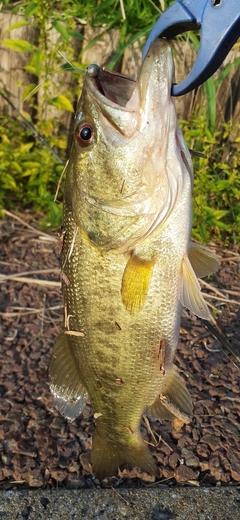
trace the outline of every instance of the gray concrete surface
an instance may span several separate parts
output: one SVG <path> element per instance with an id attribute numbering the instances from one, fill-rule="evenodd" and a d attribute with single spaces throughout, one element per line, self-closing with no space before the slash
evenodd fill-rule
<path id="1" fill-rule="evenodd" d="M 171 488 L 125 489 L 67 490 L 44 490 L 4 491 L 0 492 L 0 520 L 63 520 L 67 519 L 74 520 L 193 520 L 240 520 L 240 487 L 205 488 L 173 487 Z"/>

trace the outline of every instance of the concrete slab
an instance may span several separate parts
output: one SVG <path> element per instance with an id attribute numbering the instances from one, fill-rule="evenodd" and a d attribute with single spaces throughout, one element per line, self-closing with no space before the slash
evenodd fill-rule
<path id="1" fill-rule="evenodd" d="M 67 490 L 44 490 L 2 491 L 0 495 L 0 519 L 9 520 L 122 520 L 240 520 L 240 487 L 205 488 L 173 487 L 171 488 L 125 489 Z"/>

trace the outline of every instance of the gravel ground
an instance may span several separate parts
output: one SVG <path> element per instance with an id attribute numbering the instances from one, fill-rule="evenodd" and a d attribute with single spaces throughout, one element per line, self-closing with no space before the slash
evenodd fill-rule
<path id="1" fill-rule="evenodd" d="M 0 496 L 0 518 L 7 520 L 70 520 L 154 520 L 240 520 L 240 492 L 236 489 L 197 489 L 176 487 L 173 489 L 123 490 L 119 494 L 114 490 L 75 490 L 27 491 L 4 491 Z"/>
<path id="2" fill-rule="evenodd" d="M 115 488 L 115 503 L 130 509 L 124 517 L 131 518 L 139 496 L 154 496 L 145 507 L 143 499 L 142 513 L 137 518 L 184 518 L 177 509 L 167 511 L 168 497 L 176 494 L 175 504 L 186 503 L 190 507 L 187 500 L 188 495 L 199 496 L 199 486 L 207 486 L 207 490 L 201 491 L 202 500 L 208 501 L 209 497 L 224 496 L 232 508 L 238 506 L 233 494 L 240 481 L 240 451 L 239 348 L 240 344 L 239 299 L 240 292 L 239 275 L 240 258 L 237 249 L 216 250 L 222 260 L 220 271 L 203 285 L 207 300 L 213 306 L 217 322 L 230 343 L 225 347 L 213 337 L 203 322 L 185 310 L 183 314 L 180 343 L 176 358 L 176 363 L 191 393 L 194 404 L 194 417 L 192 423 L 177 431 L 173 429 L 168 421 L 142 421 L 142 435 L 149 444 L 158 466 L 158 477 L 153 477 L 135 468 L 124 467 L 116 478 L 109 478 L 101 483 L 91 475 L 90 454 L 94 420 L 90 403 L 86 406 L 81 417 L 71 423 L 64 419 L 54 408 L 47 375 L 52 346 L 61 326 L 63 311 L 59 282 L 59 247 L 56 234 L 49 236 L 37 231 L 37 224 L 28 213 L 18 220 L 10 215 L 0 225 L 3 244 L 0 253 L 0 338 L 1 342 L 0 357 L 1 374 L 0 388 L 0 485 L 3 491 L 0 517 L 12 518 L 3 514 L 5 506 L 19 500 L 19 515 L 14 518 L 47 518 L 50 508 L 56 508 L 59 500 L 71 504 L 74 516 L 76 500 L 87 501 L 84 497 L 91 496 L 91 504 L 87 502 L 88 507 L 98 507 L 96 499 L 110 500 L 113 491 L 100 491 L 100 488 Z M 36 492 L 21 495 L 23 489 L 42 488 L 42 497 L 46 496 L 50 502 L 37 517 L 23 515 L 20 503 L 35 508 L 40 499 Z M 217 516 L 214 511 L 207 516 L 199 510 L 194 518 L 238 518 L 226 509 L 225 516 Z M 96 511 L 92 517 L 88 510 L 83 518 L 122 518 L 119 513 L 109 516 Z M 196 487 L 181 490 L 182 499 L 176 487 L 179 483 Z M 78 493 L 62 494 L 62 487 L 72 490 L 82 488 Z M 151 487 L 164 484 L 170 490 L 155 491 Z M 229 486 L 222 491 L 211 492 L 211 486 Z M 122 493 L 130 499 L 131 507 L 116 494 Z M 152 509 L 162 503 L 162 513 Z M 98 489 L 87 493 L 83 493 L 83 488 Z M 20 492 L 10 492 L 15 485 Z M 58 494 L 53 490 L 58 487 Z"/>

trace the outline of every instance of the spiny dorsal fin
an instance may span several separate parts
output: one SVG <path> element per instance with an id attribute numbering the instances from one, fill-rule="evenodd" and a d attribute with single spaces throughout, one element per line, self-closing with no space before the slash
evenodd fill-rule
<path id="1" fill-rule="evenodd" d="M 87 397 L 87 393 L 85 388 L 80 380 L 78 367 L 69 342 L 73 342 L 73 338 L 71 338 L 62 332 L 58 337 L 55 343 L 49 369 L 50 388 L 53 394 L 55 403 L 56 406 L 61 413 L 70 420 L 74 420 L 83 411 Z"/>
<path id="2" fill-rule="evenodd" d="M 139 256 L 132 255 L 129 259 L 125 268 L 122 280 L 122 285 L 121 290 L 122 300 L 127 310 L 132 314 L 139 312 L 142 308 L 147 294 L 155 261 L 154 259 L 150 260 L 145 260 L 138 257 Z"/>
<path id="3" fill-rule="evenodd" d="M 190 241 L 188 251 L 188 257 L 195 273 L 198 278 L 201 278 L 218 270 L 220 263 L 218 257 L 209 249 L 197 243 L 191 242 Z"/>
<path id="4" fill-rule="evenodd" d="M 180 281 L 180 298 L 182 305 L 186 307 L 199 317 L 208 320 L 210 320 L 211 315 L 207 305 L 202 296 L 199 283 L 196 277 L 195 273 L 189 260 L 187 255 L 185 255 L 182 261 L 182 271 Z"/>

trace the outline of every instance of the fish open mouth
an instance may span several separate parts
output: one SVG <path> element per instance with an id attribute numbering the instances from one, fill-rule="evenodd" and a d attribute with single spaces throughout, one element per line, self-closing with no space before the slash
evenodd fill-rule
<path id="1" fill-rule="evenodd" d="M 94 108 L 93 120 L 97 115 L 103 136 L 107 131 L 107 141 L 114 140 L 114 146 L 123 144 L 125 139 L 132 139 L 137 131 L 143 133 L 146 129 L 147 135 L 151 126 L 152 139 L 156 142 L 159 131 L 159 123 L 165 124 L 169 118 L 172 105 L 171 98 L 171 91 L 174 69 L 171 48 L 167 40 L 158 39 L 152 43 L 139 71 L 136 81 L 132 78 L 116 72 L 111 72 L 100 66 L 93 64 L 88 67 L 83 89 L 82 99 L 91 112 Z M 109 125 L 115 129 L 113 133 L 109 132 Z M 119 134 L 115 133 L 116 128 Z"/>
<path id="2" fill-rule="evenodd" d="M 136 84 L 135 80 L 127 76 L 114 72 L 109 71 L 95 64 L 91 64 L 87 70 L 88 77 L 91 78 L 91 82 L 95 89 L 107 99 L 112 102 L 124 108 L 132 96 Z"/>
<path id="3" fill-rule="evenodd" d="M 167 40 L 163 39 L 157 39 L 152 43 L 146 56 L 143 62 L 136 81 L 132 78 L 118 73 L 109 71 L 97 65 L 93 64 L 88 67 L 87 72 L 86 91 L 90 90 L 92 99 L 98 103 L 103 111 L 103 106 L 111 108 L 120 108 L 125 112 L 129 112 L 142 113 L 145 108 L 146 118 L 152 112 L 156 118 L 156 111 L 165 110 L 166 104 L 168 105 L 171 94 L 171 89 L 173 80 L 174 68 L 172 57 L 171 48 Z"/>

